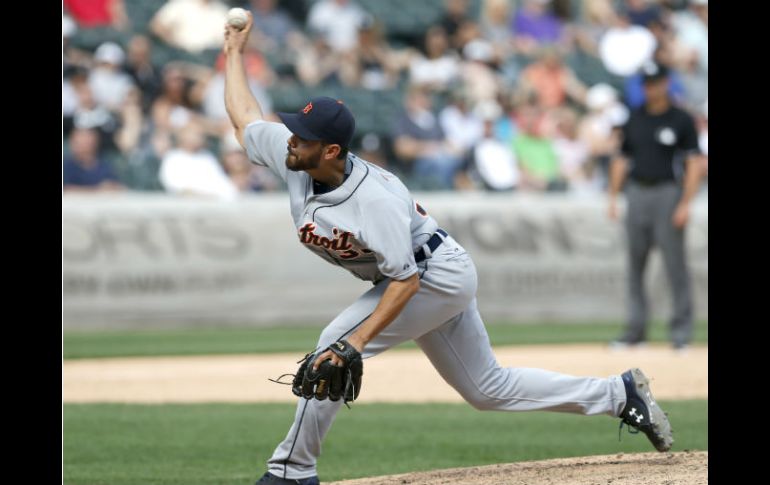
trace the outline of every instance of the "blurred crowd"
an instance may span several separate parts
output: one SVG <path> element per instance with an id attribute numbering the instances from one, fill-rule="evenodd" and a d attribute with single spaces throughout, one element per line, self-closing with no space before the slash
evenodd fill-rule
<path id="1" fill-rule="evenodd" d="M 639 67 L 651 58 L 670 69 L 670 96 L 696 118 L 702 150 L 707 154 L 708 42 L 708 0 L 125 0 L 64 0 L 62 25 L 63 47 L 62 105 L 64 146 L 63 181 L 65 192 L 116 190 L 157 191 L 232 199 L 242 193 L 284 190 L 283 182 L 267 170 L 251 163 L 233 135 L 224 106 L 224 58 L 221 52 L 226 14 L 230 7 L 245 7 L 255 18 L 245 61 L 251 89 L 270 118 L 277 120 L 273 112 L 300 110 L 313 95 L 332 95 L 346 102 L 358 121 L 352 152 L 399 175 L 412 190 L 540 191 L 598 193 L 606 190 L 609 161 L 618 148 L 618 131 L 631 111 L 645 103 Z"/>

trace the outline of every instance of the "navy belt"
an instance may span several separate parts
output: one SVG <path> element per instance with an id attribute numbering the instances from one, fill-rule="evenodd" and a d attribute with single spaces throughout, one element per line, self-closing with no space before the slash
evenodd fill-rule
<path id="1" fill-rule="evenodd" d="M 442 229 L 439 228 L 430 238 L 425 245 L 415 252 L 415 262 L 419 263 L 430 257 L 435 250 L 444 242 L 444 238 L 448 237 L 448 233 Z M 428 251 L 424 250 L 427 246 Z"/>

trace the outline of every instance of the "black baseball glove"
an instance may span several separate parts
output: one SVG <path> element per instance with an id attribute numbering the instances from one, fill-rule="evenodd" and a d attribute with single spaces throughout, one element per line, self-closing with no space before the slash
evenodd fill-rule
<path id="1" fill-rule="evenodd" d="M 295 395 L 309 399 L 315 398 L 321 400 L 328 398 L 333 401 L 337 401 L 342 398 L 346 404 L 357 399 L 360 392 L 363 370 L 363 365 L 361 354 L 345 340 L 340 340 L 314 354 L 306 354 L 292 383 L 292 391 Z M 326 360 L 320 364 L 317 370 L 313 371 L 313 365 L 317 357 L 328 350 L 332 351 L 345 362 L 343 366 L 333 365 L 330 360 Z"/>

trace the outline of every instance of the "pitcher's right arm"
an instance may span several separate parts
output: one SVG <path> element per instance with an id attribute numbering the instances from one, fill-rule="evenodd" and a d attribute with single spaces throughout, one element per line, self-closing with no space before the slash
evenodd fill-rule
<path id="1" fill-rule="evenodd" d="M 225 39 L 223 50 L 226 57 L 225 72 L 225 102 L 227 113 L 234 128 L 236 136 L 240 144 L 245 147 L 244 140 L 244 130 L 248 124 L 254 121 L 263 119 L 263 113 L 259 104 L 249 88 L 244 64 L 243 53 L 246 44 L 253 24 L 253 15 L 249 12 L 246 26 L 241 31 L 227 24 L 225 28 Z"/>

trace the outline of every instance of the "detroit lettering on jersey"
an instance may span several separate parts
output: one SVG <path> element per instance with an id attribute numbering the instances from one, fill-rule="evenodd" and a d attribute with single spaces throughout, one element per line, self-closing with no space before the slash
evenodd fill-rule
<path id="1" fill-rule="evenodd" d="M 423 245 L 438 228 L 436 221 L 414 201 L 403 183 L 393 174 L 350 153 L 346 163 L 347 178 L 341 185 L 327 192 L 315 193 L 312 179 L 305 171 L 293 172 L 286 169 L 287 142 L 292 134 L 283 124 L 259 120 L 249 124 L 244 131 L 244 142 L 250 161 L 268 167 L 286 182 L 289 195 L 291 213 L 299 239 L 303 246 L 332 264 L 342 267 L 358 278 L 376 283 L 386 278 L 402 280 L 417 272 L 414 251 Z"/>
<path id="2" fill-rule="evenodd" d="M 361 248 L 355 249 L 351 241 L 353 234 L 348 231 L 341 231 L 335 227 L 332 229 L 333 239 L 318 235 L 313 232 L 316 227 L 314 223 L 310 222 L 299 228 L 300 241 L 304 244 L 311 244 L 325 249 L 329 249 L 338 253 L 341 259 L 351 259 L 356 258 L 363 254 L 371 253 L 369 249 Z"/>

